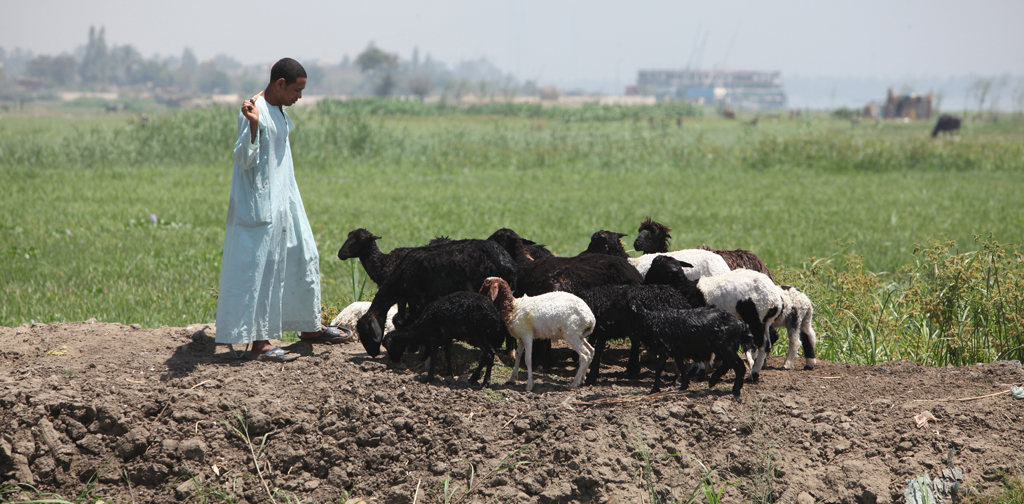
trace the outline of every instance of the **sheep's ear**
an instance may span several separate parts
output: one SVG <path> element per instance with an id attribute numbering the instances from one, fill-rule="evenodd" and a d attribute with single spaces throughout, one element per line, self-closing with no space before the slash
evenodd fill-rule
<path id="1" fill-rule="evenodd" d="M 680 267 L 685 268 L 692 268 L 694 267 L 691 263 L 685 262 L 687 261 L 678 260 Z"/>
<path id="2" fill-rule="evenodd" d="M 499 287 L 497 282 L 490 282 L 489 296 L 492 302 L 496 301 L 499 291 Z"/>
<path id="3" fill-rule="evenodd" d="M 614 233 L 617 239 L 621 239 L 624 237 L 625 237 L 629 235 L 625 233 L 616 233 L 618 232 Z"/>
<path id="4" fill-rule="evenodd" d="M 375 235 L 371 233 L 369 237 L 371 240 L 375 241 L 381 239 L 382 237 Z"/>

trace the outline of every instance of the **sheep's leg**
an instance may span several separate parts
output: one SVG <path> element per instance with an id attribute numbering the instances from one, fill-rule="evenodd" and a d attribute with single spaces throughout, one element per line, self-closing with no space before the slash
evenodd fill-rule
<path id="1" fill-rule="evenodd" d="M 512 373 L 506 383 L 510 384 L 514 384 L 518 378 L 518 374 L 521 360 L 523 355 L 525 345 L 524 341 L 520 338 L 517 348 L 515 352 L 514 365 Z"/>
<path id="2" fill-rule="evenodd" d="M 805 369 L 810 370 L 814 368 L 816 364 L 815 345 L 816 347 L 816 335 L 812 323 L 812 314 L 808 313 L 803 322 L 801 327 L 800 336 L 803 348 L 805 359 Z"/>
<path id="3" fill-rule="evenodd" d="M 533 337 L 524 337 L 522 341 L 525 346 L 524 351 L 528 378 L 527 380 L 526 391 L 532 391 L 533 385 L 532 355 L 533 341 Z M 518 362 L 518 355 L 517 357 L 517 364 Z"/>
<path id="4" fill-rule="evenodd" d="M 579 387 L 583 377 L 594 356 L 595 350 L 586 340 L 580 337 L 570 337 L 567 340 L 577 352 L 579 356 L 579 368 L 575 377 L 571 383 L 569 388 L 575 388 Z"/>
<path id="5" fill-rule="evenodd" d="M 757 351 L 754 363 L 751 369 L 750 375 L 746 378 L 752 383 L 757 383 L 759 380 L 759 374 L 767 355 L 766 347 L 762 346 L 757 348 Z"/>
<path id="6" fill-rule="evenodd" d="M 638 379 L 640 375 L 640 339 L 630 333 L 630 351 L 627 366 L 627 378 L 633 380 Z"/>
<path id="7" fill-rule="evenodd" d="M 481 388 L 489 387 L 494 360 L 495 353 L 491 347 L 485 343 L 484 348 L 481 353 L 481 358 L 480 363 L 471 381 L 475 382 L 480 373 L 481 368 L 486 367 L 483 382 Z"/>
<path id="8" fill-rule="evenodd" d="M 599 375 L 601 362 L 600 362 L 607 343 L 603 333 L 599 333 L 595 339 L 593 359 L 591 360 L 590 369 L 587 375 L 585 383 L 587 385 L 594 385 Z"/>
<path id="9" fill-rule="evenodd" d="M 453 370 L 453 339 L 448 339 L 445 344 L 445 349 L 447 365 L 447 375 L 445 376 L 450 376 L 454 377 Z"/>
<path id="10" fill-rule="evenodd" d="M 718 382 L 728 369 L 733 369 L 735 376 L 734 383 L 732 389 L 732 394 L 739 398 L 744 381 L 743 377 L 746 370 L 743 360 L 737 357 L 732 358 L 726 358 L 722 365 L 714 373 L 709 380 L 709 387 L 713 387 Z"/>
<path id="11" fill-rule="evenodd" d="M 800 341 L 799 321 L 793 321 L 796 322 L 786 326 L 788 338 L 788 350 L 786 358 L 783 365 L 783 369 L 788 370 L 793 369 L 793 364 L 796 357 Z"/>
<path id="12" fill-rule="evenodd" d="M 668 357 L 667 353 L 660 350 L 657 354 L 655 366 L 655 376 L 653 385 L 650 393 L 653 394 L 660 392 L 661 386 L 661 375 Z"/>
<path id="13" fill-rule="evenodd" d="M 436 346 L 433 342 L 429 342 L 428 345 L 429 346 L 428 350 L 430 357 L 430 361 L 427 367 L 427 375 L 424 383 L 430 383 L 433 381 L 437 365 L 436 358 Z"/>

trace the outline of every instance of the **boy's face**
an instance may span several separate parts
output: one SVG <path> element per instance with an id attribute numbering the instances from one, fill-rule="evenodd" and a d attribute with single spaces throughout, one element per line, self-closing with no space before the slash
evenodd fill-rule
<path id="1" fill-rule="evenodd" d="M 283 78 L 275 82 L 276 98 L 283 106 L 290 106 L 297 102 L 302 96 L 302 92 L 305 87 L 307 79 L 300 76 L 294 83 L 286 85 Z"/>

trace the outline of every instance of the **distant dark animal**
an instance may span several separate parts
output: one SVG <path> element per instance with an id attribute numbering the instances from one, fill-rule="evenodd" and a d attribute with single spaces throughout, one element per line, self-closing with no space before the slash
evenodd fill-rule
<path id="1" fill-rule="evenodd" d="M 437 365 L 436 351 L 441 345 L 445 347 L 447 359 L 447 376 L 452 374 L 452 344 L 454 340 L 464 341 L 480 349 L 479 363 L 469 380 L 473 384 L 480 378 L 481 370 L 486 367 L 482 387 L 489 386 L 495 352 L 503 343 L 508 333 L 505 323 L 493 302 L 486 296 L 473 292 L 461 291 L 447 295 L 427 305 L 421 316 L 408 327 L 394 330 L 385 335 L 382 344 L 386 348 L 391 361 L 399 362 L 408 347 L 426 345 L 429 361 L 425 382 L 430 383 L 433 379 Z"/>
<path id="2" fill-rule="evenodd" d="M 940 116 L 931 134 L 934 139 L 941 132 L 951 135 L 960 130 L 962 119 L 958 116 L 945 114 Z"/>
<path id="3" fill-rule="evenodd" d="M 429 303 L 454 292 L 463 291 L 477 292 L 487 277 L 499 277 L 514 285 L 519 268 L 508 253 L 499 244 L 488 240 L 466 239 L 445 242 L 416 248 L 407 252 L 404 258 L 396 265 L 379 289 L 366 313 L 357 321 L 357 331 L 364 348 L 371 357 L 378 356 L 383 335 L 381 329 L 385 315 L 392 305 L 405 303 L 407 310 L 403 317 L 395 316 L 394 323 L 396 328 L 401 328 L 415 320 Z"/>
<path id="4" fill-rule="evenodd" d="M 734 111 L 731 109 L 726 109 L 722 110 L 722 116 L 727 119 L 736 119 L 736 115 Z"/>

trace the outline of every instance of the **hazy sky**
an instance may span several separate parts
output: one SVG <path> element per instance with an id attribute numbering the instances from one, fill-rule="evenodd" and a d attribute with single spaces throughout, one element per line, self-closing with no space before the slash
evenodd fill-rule
<path id="1" fill-rule="evenodd" d="M 965 75 L 1024 74 L 1024 1 L 894 1 L 890 0 L 824 1 L 627 1 L 490 0 L 253 1 L 176 0 L 160 2 L 107 0 L 33 1 L 0 0 L 0 45 L 9 50 L 17 46 L 42 54 L 69 52 L 86 42 L 89 26 L 105 26 L 107 44 L 132 44 L 148 57 L 154 53 L 179 55 L 189 46 L 201 61 L 222 53 L 246 63 L 272 62 L 283 56 L 339 62 L 343 55 L 356 56 L 372 40 L 380 47 L 410 60 L 414 46 L 451 66 L 459 61 L 484 57 L 521 80 L 536 79 L 543 84 L 594 81 L 624 86 L 635 81 L 637 69 L 694 67 L 783 71 L 783 76 L 875 77 L 896 78 Z"/>

